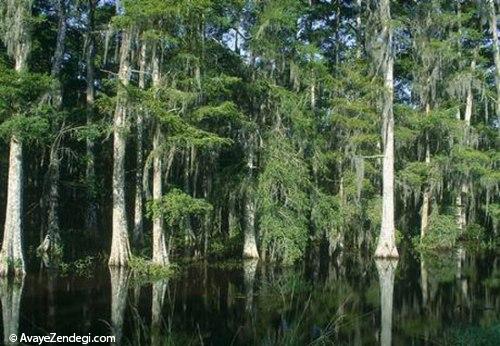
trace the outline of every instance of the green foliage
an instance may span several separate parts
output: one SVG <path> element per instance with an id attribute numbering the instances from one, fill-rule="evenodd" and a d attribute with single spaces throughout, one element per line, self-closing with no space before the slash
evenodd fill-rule
<path id="1" fill-rule="evenodd" d="M 442 253 L 443 252 L 436 252 L 434 248 L 427 248 L 423 251 L 421 260 L 424 260 L 425 268 L 427 269 L 429 277 L 433 282 L 442 283 L 450 283 L 455 280 L 456 266 L 457 261 L 456 254 L 451 251 Z"/>
<path id="2" fill-rule="evenodd" d="M 162 199 L 149 201 L 147 207 L 148 215 L 152 218 L 163 218 L 167 221 L 168 225 L 177 225 L 187 217 L 192 216 L 203 216 L 212 210 L 212 206 L 207 202 L 202 199 L 194 198 L 178 189 L 174 188 L 161 198 Z"/>
<path id="3" fill-rule="evenodd" d="M 429 171 L 428 165 L 424 162 L 410 162 L 406 167 L 398 172 L 398 177 L 402 184 L 409 187 L 413 191 L 419 191 L 424 184 L 428 181 Z"/>
<path id="4" fill-rule="evenodd" d="M 168 224 L 187 233 L 172 232 L 173 242 L 188 253 L 217 258 L 240 256 L 247 198 L 255 198 L 257 246 L 269 259 L 291 264 L 304 256 L 307 246 L 323 237 L 342 236 L 348 246 L 363 246 L 381 227 L 382 158 L 381 117 L 385 87 L 381 75 L 381 21 L 376 2 L 363 4 L 360 13 L 352 1 L 264 0 L 123 0 L 117 12 L 113 1 L 96 1 L 93 28 L 88 28 L 91 2 L 78 2 L 66 11 L 68 26 L 61 73 L 54 79 L 48 77 L 52 66 L 58 22 L 55 4 L 49 1 L 34 2 L 6 0 L 1 5 L 0 84 L 0 136 L 6 142 L 13 136 L 29 145 L 28 191 L 45 195 L 48 147 L 57 143 L 61 157 L 61 220 L 67 220 L 67 206 L 111 195 L 110 168 L 114 164 L 112 138 L 114 130 L 127 137 L 125 177 L 127 189 L 138 186 L 142 170 L 144 186 L 149 181 L 152 158 L 165 157 L 168 174 L 163 180 L 166 186 L 182 186 L 186 194 L 175 188 L 158 200 L 147 202 L 148 216 L 165 218 Z M 391 26 L 393 31 L 396 194 L 397 240 L 414 236 L 424 189 L 429 193 L 434 214 L 423 247 L 438 248 L 454 246 L 458 240 L 493 243 L 500 218 L 498 188 L 500 184 L 495 79 L 490 31 L 483 21 L 489 16 L 483 3 L 465 2 L 458 8 L 454 2 L 434 1 L 391 3 Z M 117 80 L 123 34 L 130 34 L 130 82 L 125 86 Z M 462 195 L 469 228 L 464 234 L 457 232 L 455 216 L 442 214 L 455 211 L 458 193 Z M 86 104 L 87 58 L 94 59 L 95 104 Z M 14 71 L 15 48 L 21 41 L 30 55 L 23 72 Z M 112 125 L 117 102 L 123 103 L 126 115 L 123 126 Z M 56 111 L 51 106 L 50 94 L 61 90 L 62 102 Z M 469 95 L 472 99 L 471 124 L 467 126 L 464 117 Z M 142 118 L 142 143 L 138 143 L 138 120 Z M 153 63 L 157 61 L 159 79 L 153 82 Z M 159 145 L 151 143 L 157 130 L 161 135 Z M 136 162 L 137 151 L 141 146 L 143 162 Z M 85 51 L 94 38 L 94 52 Z M 359 13 L 361 28 L 356 27 Z"/>
<path id="5" fill-rule="evenodd" d="M 7 120 L 0 124 L 0 137 L 6 140 L 12 136 L 18 138 L 23 141 L 34 141 L 43 140 L 49 131 L 49 125 L 46 119 L 38 116 L 16 116 Z"/>
<path id="6" fill-rule="evenodd" d="M 477 243 L 479 243 L 484 240 L 485 233 L 485 229 L 482 226 L 475 223 L 474 223 L 467 225 L 467 227 L 465 231 L 464 231 L 462 235 L 461 240 Z"/>
<path id="7" fill-rule="evenodd" d="M 340 233 L 346 224 L 347 215 L 347 211 L 342 208 L 341 203 L 338 196 L 332 196 L 318 191 L 312 196 L 311 207 L 311 220 L 315 227 L 316 231 L 320 234 L 332 235 Z"/>
<path id="8" fill-rule="evenodd" d="M 134 276 L 135 281 L 141 284 L 154 281 L 165 278 L 171 277 L 175 273 L 176 267 L 172 265 L 170 265 L 167 267 L 159 265 L 153 263 L 149 260 L 142 257 L 136 256 L 132 256 L 129 262 L 130 268 Z"/>
<path id="9" fill-rule="evenodd" d="M 5 63 L 0 60 L 0 137 L 7 139 L 14 135 L 18 138 L 24 141 L 30 141 L 43 140 L 48 132 L 50 118 L 55 116 L 54 110 L 50 107 L 41 103 L 40 98 L 51 89 L 52 79 L 43 74 L 39 74 L 23 72 L 19 73 L 7 67 Z"/>
<path id="10" fill-rule="evenodd" d="M 89 278 L 93 276 L 97 265 L 104 263 L 104 258 L 101 256 L 93 256 L 89 255 L 70 262 L 66 262 L 62 261 L 58 263 L 59 271 L 60 275 L 65 276 L 73 275 L 82 276 Z"/>
<path id="11" fill-rule="evenodd" d="M 382 217 L 381 218 L 382 204 L 382 197 L 372 198 L 369 202 L 368 200 L 368 205 L 366 213 L 367 213 L 367 218 L 370 222 L 371 228 L 372 230 L 376 230 L 380 229 Z"/>
<path id="12" fill-rule="evenodd" d="M 425 237 L 421 241 L 421 248 L 431 250 L 446 249 L 452 249 L 455 245 L 461 235 L 461 232 L 457 225 L 456 218 L 455 216 L 435 213 L 432 213 L 430 217 L 427 231 Z"/>
<path id="13" fill-rule="evenodd" d="M 500 203 L 492 203 L 494 204 L 489 204 L 486 209 L 487 214 L 492 218 L 494 222 L 498 223 L 500 220 Z"/>
<path id="14" fill-rule="evenodd" d="M 215 106 L 203 106 L 199 108 L 194 112 L 194 116 L 197 121 L 210 120 L 238 120 L 243 118 L 242 114 L 238 110 L 236 106 L 233 102 L 227 101 Z"/>
<path id="15" fill-rule="evenodd" d="M 288 265 L 303 256 L 308 238 L 308 230 L 307 215 L 310 211 L 309 201 L 307 191 L 311 187 L 305 164 L 287 139 L 277 137 L 271 140 L 265 154 L 265 162 L 264 169 L 260 175 L 258 185 L 258 192 L 260 223 L 260 228 L 263 235 L 263 246 L 267 246 L 275 251 L 276 256 Z"/>

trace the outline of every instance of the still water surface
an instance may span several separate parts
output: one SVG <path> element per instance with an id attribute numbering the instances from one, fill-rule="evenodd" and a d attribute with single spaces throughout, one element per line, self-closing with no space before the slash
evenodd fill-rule
<path id="1" fill-rule="evenodd" d="M 105 335 L 114 334 L 122 345 L 300 345 L 312 344 L 383 345 L 433 345 L 437 344 L 500 345 L 500 256 L 490 253 L 471 255 L 461 251 L 423 258 L 406 252 L 398 262 L 381 261 L 344 255 L 331 260 L 309 261 L 310 265 L 291 268 L 274 267 L 254 262 L 215 264 L 198 263 L 182 269 L 172 278 L 151 283 L 139 283 L 124 270 L 94 269 L 87 276 L 29 273 L 22 282 L 0 282 L 3 331 L 5 337 L 12 333 L 35 335 L 46 335 L 52 331 L 62 335 Z"/>

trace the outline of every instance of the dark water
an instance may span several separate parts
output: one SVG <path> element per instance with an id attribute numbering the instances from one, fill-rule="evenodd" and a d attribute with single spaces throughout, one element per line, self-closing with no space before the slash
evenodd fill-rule
<path id="1" fill-rule="evenodd" d="M 30 335 L 44 335 L 53 332 L 63 335 L 108 335 L 112 333 L 119 338 L 119 344 L 130 345 L 295 345 L 318 344 L 386 345 L 483 344 L 500 345 L 500 256 L 490 253 L 475 255 L 454 252 L 420 259 L 406 252 L 398 262 L 382 262 L 345 255 L 331 260 L 313 261 L 311 265 L 288 268 L 265 266 L 253 262 L 222 264 L 196 264 L 180 270 L 175 277 L 153 283 L 138 282 L 125 271 L 110 271 L 106 268 L 95 269 L 83 276 L 64 276 L 45 273 L 29 273 L 21 283 L 2 281 L 1 298 L 4 334 L 23 332 Z"/>

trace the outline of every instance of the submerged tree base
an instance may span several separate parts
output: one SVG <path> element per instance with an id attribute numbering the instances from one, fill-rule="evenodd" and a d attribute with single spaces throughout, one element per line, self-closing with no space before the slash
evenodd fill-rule
<path id="1" fill-rule="evenodd" d="M 112 249 L 108 264 L 111 267 L 128 267 L 130 259 L 130 248 L 128 244 L 128 237 L 125 239 L 120 239 L 121 243 L 122 242 L 126 244 L 116 244 L 115 246 L 115 241 L 113 241 Z"/>
<path id="2" fill-rule="evenodd" d="M 377 258 L 395 259 L 399 258 L 399 254 L 394 241 L 390 242 L 391 241 L 379 241 L 376 251 L 374 256 Z"/>
<path id="3" fill-rule="evenodd" d="M 18 258 L 6 257 L 2 257 L 2 260 L 0 260 L 0 277 L 5 277 L 10 275 L 19 276 L 25 276 L 26 272 L 24 268 L 23 260 Z"/>

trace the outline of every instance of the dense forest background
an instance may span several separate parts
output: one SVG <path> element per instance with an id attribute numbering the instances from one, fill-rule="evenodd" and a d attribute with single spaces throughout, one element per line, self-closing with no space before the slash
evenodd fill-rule
<path id="1" fill-rule="evenodd" d="M 58 260 L 100 254 L 114 265 L 127 265 L 131 257 L 151 258 L 156 265 L 167 266 L 172 258 L 201 258 L 258 257 L 266 261 L 292 263 L 311 253 L 334 253 L 343 249 L 373 254 L 382 225 L 382 207 L 390 193 L 382 198 L 383 180 L 394 177 L 395 241 L 426 249 L 451 248 L 461 241 L 496 246 L 500 219 L 499 191 L 500 65 L 497 19 L 498 4 L 493 0 L 464 1 L 218 0 L 141 0 L 131 1 L 61 0 L 1 0 L 0 89 L 0 224 L 4 224 L 3 273 L 41 257 L 48 267 Z M 386 169 L 388 143 L 394 143 L 394 174 Z M 394 125 L 394 141 L 388 141 L 386 131 Z"/>

